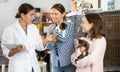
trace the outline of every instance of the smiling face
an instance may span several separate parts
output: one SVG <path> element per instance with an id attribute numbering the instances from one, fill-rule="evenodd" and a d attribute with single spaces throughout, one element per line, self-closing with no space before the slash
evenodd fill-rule
<path id="1" fill-rule="evenodd" d="M 51 17 L 54 23 L 55 23 L 59 24 L 63 22 L 63 18 L 65 14 L 65 13 L 62 14 L 61 12 L 54 8 L 52 9 L 51 10 Z"/>
<path id="2" fill-rule="evenodd" d="M 93 26 L 93 24 L 88 22 L 88 21 L 85 16 L 84 16 L 82 20 L 81 26 L 82 28 L 82 32 L 87 33 L 88 33 Z"/>
<path id="3" fill-rule="evenodd" d="M 22 13 L 21 16 L 22 20 L 27 24 L 31 24 L 33 21 L 35 13 L 35 10 L 32 10 L 30 11 L 26 14 Z"/>

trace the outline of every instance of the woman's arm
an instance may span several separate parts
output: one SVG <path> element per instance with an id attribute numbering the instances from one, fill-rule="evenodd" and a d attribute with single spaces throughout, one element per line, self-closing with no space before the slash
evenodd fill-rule
<path id="1" fill-rule="evenodd" d="M 10 49 L 10 48 L 5 46 L 5 44 L 14 44 L 13 40 L 14 42 L 14 36 L 12 35 L 14 35 L 9 29 L 5 29 L 2 36 L 1 46 L 3 51 L 3 55 L 9 59 L 10 57 L 14 55 L 20 51 L 22 51 L 26 49 L 23 45 L 20 45 L 15 48 Z"/>
<path id="2" fill-rule="evenodd" d="M 106 47 L 106 41 L 103 37 L 102 39 L 98 39 L 94 42 L 96 43 L 92 43 L 95 45 L 91 45 L 94 49 L 95 50 L 91 50 L 93 51 L 87 56 L 82 59 L 81 59 L 76 63 L 78 63 L 77 67 L 81 68 L 82 67 L 86 67 L 84 66 L 95 64 L 100 60 L 102 59 L 103 60 L 104 55 Z"/>
<path id="3" fill-rule="evenodd" d="M 48 27 L 47 36 L 44 40 L 43 43 L 44 47 L 48 49 L 52 49 L 53 48 L 55 43 L 57 40 L 57 34 L 53 34 L 52 31 L 55 29 L 53 28 L 57 26 L 54 24 L 52 24 Z"/>
<path id="4" fill-rule="evenodd" d="M 47 36 L 44 41 L 43 43 L 45 47 L 45 48 L 50 49 L 52 49 L 53 48 L 56 41 L 57 41 L 56 37 L 57 39 L 57 35 L 56 34 L 52 34 L 48 36 Z"/>
<path id="5" fill-rule="evenodd" d="M 56 34 L 52 34 L 48 36 L 44 39 L 43 44 L 44 48 L 49 41 L 54 42 L 58 41 L 57 40 L 56 37 L 57 39 L 57 35 Z"/>
<path id="6" fill-rule="evenodd" d="M 25 47 L 26 46 L 20 45 L 15 48 L 11 49 L 8 55 L 10 57 L 21 51 L 23 51 L 27 48 Z"/>
<path id="7" fill-rule="evenodd" d="M 64 37 L 63 34 L 56 30 L 53 31 L 54 34 L 57 34 L 57 39 L 62 42 L 66 41 L 69 37 L 74 36 L 74 24 L 70 22 L 69 23 L 66 30 L 65 31 Z"/>

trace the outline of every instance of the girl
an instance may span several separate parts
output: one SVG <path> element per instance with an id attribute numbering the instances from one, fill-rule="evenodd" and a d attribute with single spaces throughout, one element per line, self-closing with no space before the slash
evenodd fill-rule
<path id="1" fill-rule="evenodd" d="M 81 26 L 82 28 L 82 30 L 85 34 L 85 39 L 89 42 L 90 46 L 89 48 L 88 55 L 78 61 L 76 65 L 75 61 L 77 54 L 73 53 L 71 57 L 71 60 L 73 64 L 77 67 L 76 72 L 103 72 L 103 61 L 106 48 L 106 40 L 103 33 L 101 32 L 103 32 L 102 29 L 102 22 L 101 18 L 98 14 L 94 13 L 91 13 L 87 14 L 83 17 Z M 80 53 L 79 51 L 78 53 Z"/>

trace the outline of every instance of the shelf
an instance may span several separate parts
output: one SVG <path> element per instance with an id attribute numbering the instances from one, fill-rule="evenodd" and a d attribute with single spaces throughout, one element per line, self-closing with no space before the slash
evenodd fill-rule
<path id="1" fill-rule="evenodd" d="M 40 33 L 44 39 L 46 37 L 48 28 L 49 25 L 52 24 L 52 20 L 51 17 L 50 12 L 42 12 L 41 21 L 43 21 L 39 23 L 41 23 L 41 27 L 40 32 L 42 33 Z"/>
<path id="2" fill-rule="evenodd" d="M 40 18 L 40 20 L 36 19 L 41 22 L 34 21 L 36 22 L 33 22 L 37 27 L 39 29 L 40 35 L 44 38 L 45 38 L 47 33 L 46 33 L 48 29 L 48 27 L 51 23 L 52 25 L 52 20 L 50 14 L 50 12 L 41 12 L 39 13 L 40 15 L 39 14 Z M 39 18 L 39 17 L 38 17 L 38 18 Z"/>

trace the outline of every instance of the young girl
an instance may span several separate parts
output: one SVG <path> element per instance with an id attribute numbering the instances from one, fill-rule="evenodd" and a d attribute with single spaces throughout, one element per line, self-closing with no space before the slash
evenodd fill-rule
<path id="1" fill-rule="evenodd" d="M 76 72 L 103 72 L 103 61 L 106 48 L 106 40 L 103 33 L 102 28 L 102 20 L 100 16 L 98 14 L 94 13 L 90 13 L 88 14 L 87 14 L 83 17 L 81 26 L 82 28 L 82 32 L 86 33 L 85 34 L 85 41 L 86 39 L 88 43 L 89 41 L 90 47 L 89 45 L 88 55 L 81 59 L 77 61 L 77 65 L 75 62 L 75 60 L 81 52 L 78 50 L 77 54 L 73 53 L 71 57 L 72 64 L 73 63 L 76 67 Z"/>

